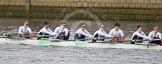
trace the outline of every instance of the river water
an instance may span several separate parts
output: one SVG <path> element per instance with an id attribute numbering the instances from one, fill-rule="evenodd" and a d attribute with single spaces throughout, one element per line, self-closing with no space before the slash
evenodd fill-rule
<path id="1" fill-rule="evenodd" d="M 35 46 L 25 45 L 15 45 L 7 44 L 5 45 L 1 45 L 0 48 L 0 64 L 57 64 L 55 63 L 60 64 L 161 64 L 162 62 L 162 51 L 160 50 L 149 50 L 131 49 L 120 49 L 100 48 L 87 48 L 67 47 L 60 47 L 56 46 L 44 47 Z M 116 21 L 104 20 L 96 22 L 96 20 L 68 20 L 67 23 L 67 28 L 70 29 L 71 37 L 72 39 L 74 34 L 73 33 L 77 30 L 78 26 L 78 24 L 83 22 L 87 23 L 87 28 L 90 33 L 94 33 L 98 28 L 99 23 L 100 24 L 104 24 L 106 28 L 104 29 L 108 32 L 111 28 L 112 30 L 114 23 L 118 22 L 119 23 L 121 24 L 121 30 L 122 28 L 126 36 L 126 39 L 130 39 L 131 36 L 134 31 L 136 31 L 136 26 L 139 25 L 143 25 L 143 28 L 147 35 L 150 31 L 151 31 L 153 26 L 156 25 L 157 25 L 162 28 L 161 24 L 162 22 L 158 21 Z M 21 26 L 26 19 L 20 18 L 15 19 L 11 18 L 1 18 L 0 21 L 0 29 L 1 29 L 0 33 L 9 32 L 16 32 L 19 26 Z M 51 26 L 50 27 L 53 31 L 56 26 L 59 26 L 59 23 L 63 20 L 44 19 L 32 19 L 30 22 L 30 26 L 33 30 L 35 32 L 39 31 L 42 27 L 43 22 L 47 21 L 49 22 Z M 161 33 L 161 28 L 160 31 Z"/>

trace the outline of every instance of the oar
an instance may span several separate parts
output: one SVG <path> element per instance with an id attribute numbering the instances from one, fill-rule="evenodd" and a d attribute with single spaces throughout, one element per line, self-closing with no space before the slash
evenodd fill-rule
<path id="1" fill-rule="evenodd" d="M 35 35 L 31 36 L 21 36 L 24 37 L 42 37 L 40 38 L 47 37 L 56 37 L 53 35 Z M 12 36 L 16 36 L 18 35 L 16 35 L 5 33 L 2 34 L 3 37 L 1 38 L 6 37 Z M 20 36 L 18 36 L 18 37 L 19 37 Z"/>
<path id="2" fill-rule="evenodd" d="M 39 40 L 39 41 L 38 45 L 41 46 L 50 46 L 52 42 L 48 40 L 41 40 L 43 39 Z"/>
<path id="3" fill-rule="evenodd" d="M 150 41 L 152 40 L 126 40 L 122 42 L 135 42 L 138 43 L 136 42 L 146 41 Z M 110 42 L 118 42 L 120 41 L 102 41 L 106 43 L 107 42 L 107 43 Z M 161 41 L 161 39 L 154 39 L 153 41 Z M 99 43 L 99 42 L 98 41 L 98 43 Z"/>
<path id="4" fill-rule="evenodd" d="M 2 34 L 2 36 L 0 36 L 0 38 L 15 38 L 13 36 L 6 33 Z"/>
<path id="5" fill-rule="evenodd" d="M 5 37 L 13 35 L 18 35 L 18 32 L 12 32 L 10 33 L 3 33 L 2 35 Z M 34 34 L 38 34 L 38 32 L 33 32 Z"/>
<path id="6" fill-rule="evenodd" d="M 0 36 L 0 38 L 9 38 L 7 37 L 6 37 Z"/>
<path id="7" fill-rule="evenodd" d="M 75 46 L 77 46 L 77 47 L 86 47 L 88 45 L 88 43 L 92 43 L 92 42 L 87 42 L 87 41 L 79 41 L 79 40 L 77 40 L 75 41 Z M 103 42 L 95 42 L 95 43 L 103 43 Z M 122 44 L 130 44 L 130 43 L 122 43 Z M 149 45 L 147 45 L 147 48 L 149 48 Z M 129 41 L 130 42 L 131 40 L 127 40 L 127 42 Z M 146 41 L 146 40 L 143 40 L 143 41 Z M 104 43 L 107 43 L 108 41 Z M 136 41 L 137 41 L 137 40 Z M 140 41 L 141 41 L 141 40 Z M 110 42 L 110 41 L 109 42 Z"/>
<path id="8" fill-rule="evenodd" d="M 149 46 L 153 45 L 157 45 L 159 44 L 149 43 L 142 44 L 144 43 L 139 43 L 137 42 L 146 41 L 151 41 L 149 40 L 126 40 L 122 42 L 126 42 L 121 44 L 131 44 L 131 42 L 136 42 L 133 44 L 140 45 L 147 45 L 147 48 L 149 48 Z M 96 42 L 99 43 L 105 43 L 112 42 L 110 43 L 115 42 L 119 42 L 117 41 L 104 41 L 102 42 Z M 161 39 L 155 39 L 152 41 L 161 41 Z M 91 41 L 91 43 L 92 43 L 92 42 Z"/>
<path id="9" fill-rule="evenodd" d="M 9 32 L 7 33 L 2 33 L 5 34 L 14 35 L 18 35 L 20 33 L 16 32 Z M 38 34 L 38 32 L 33 32 L 33 34 Z"/>
<path id="10" fill-rule="evenodd" d="M 106 39 L 110 39 L 112 37 L 103 37 L 99 38 L 90 38 L 84 39 L 80 39 L 68 40 L 69 41 L 76 41 L 77 40 L 81 41 L 90 40 L 94 40 L 92 39 L 97 40 Z"/>
<path id="11" fill-rule="evenodd" d="M 137 43 L 134 44 L 139 45 L 146 45 L 147 49 L 148 48 L 151 46 L 157 46 L 159 44 L 149 43 L 144 43 L 146 44 L 142 43 L 138 43 L 138 42 L 145 41 L 151 41 L 149 40 L 126 40 L 122 42 L 127 42 L 125 43 L 120 43 L 123 44 L 132 44 L 129 42 L 133 41 Z M 106 43 L 111 42 L 112 44 L 112 41 L 105 41 L 103 42 L 95 42 L 98 43 Z M 161 41 L 161 39 L 155 39 L 152 41 Z M 117 42 L 119 41 L 115 41 L 113 42 Z M 90 43 L 92 43 L 91 41 Z M 160 44 L 160 46 L 161 46 L 161 45 Z"/>

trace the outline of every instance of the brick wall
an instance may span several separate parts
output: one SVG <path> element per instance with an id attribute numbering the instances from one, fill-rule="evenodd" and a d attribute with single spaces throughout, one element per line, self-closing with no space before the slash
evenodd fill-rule
<path id="1" fill-rule="evenodd" d="M 88 11 L 95 15 L 100 19 L 107 20 L 148 20 L 146 21 L 162 20 L 162 0 L 31 0 L 29 3 L 28 0 L 0 0 L 0 16 L 3 17 L 20 17 L 39 18 L 47 18 L 62 19 L 67 15 L 75 11 L 81 10 Z M 71 19 L 91 19 L 89 15 L 79 13 L 72 16 L 71 15 Z M 30 5 L 30 6 L 27 5 L 31 4 Z"/>

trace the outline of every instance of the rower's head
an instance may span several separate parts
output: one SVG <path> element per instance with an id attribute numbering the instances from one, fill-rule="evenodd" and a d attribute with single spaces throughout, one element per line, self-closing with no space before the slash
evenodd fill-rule
<path id="1" fill-rule="evenodd" d="M 137 26 L 137 31 L 140 32 L 142 32 L 142 26 L 140 25 Z"/>
<path id="2" fill-rule="evenodd" d="M 65 22 L 61 22 L 60 26 L 63 28 L 67 27 L 66 26 L 66 23 Z"/>
<path id="3" fill-rule="evenodd" d="M 28 27 L 29 26 L 29 22 L 27 21 L 24 22 L 24 27 Z"/>
<path id="4" fill-rule="evenodd" d="M 80 26 L 81 29 L 86 29 L 86 27 L 85 23 L 81 23 Z"/>
<path id="5" fill-rule="evenodd" d="M 159 30 L 158 26 L 154 26 L 154 28 L 153 26 L 154 32 L 158 32 Z"/>
<path id="6" fill-rule="evenodd" d="M 114 23 L 115 29 L 120 29 L 120 24 L 119 23 L 115 23 L 115 25 Z"/>
<path id="7" fill-rule="evenodd" d="M 104 28 L 104 25 L 101 25 L 99 26 L 100 30 L 104 30 L 105 26 Z"/>
<path id="8" fill-rule="evenodd" d="M 49 23 L 48 22 L 44 22 L 44 27 L 47 27 L 45 28 L 49 27 Z"/>

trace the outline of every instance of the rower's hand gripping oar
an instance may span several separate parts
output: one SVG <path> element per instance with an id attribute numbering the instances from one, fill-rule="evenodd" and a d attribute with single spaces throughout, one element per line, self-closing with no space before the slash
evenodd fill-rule
<path id="1" fill-rule="evenodd" d="M 5 33 L 1 36 L 6 37 L 8 37 L 8 35 L 9 34 Z"/>
<path id="2" fill-rule="evenodd" d="M 2 36 L 6 38 L 11 36 L 11 35 L 7 33 L 3 33 Z"/>
<path id="3" fill-rule="evenodd" d="M 39 40 L 40 39 L 48 37 L 55 37 L 55 35 L 37 35 L 36 38 L 37 36 Z"/>

